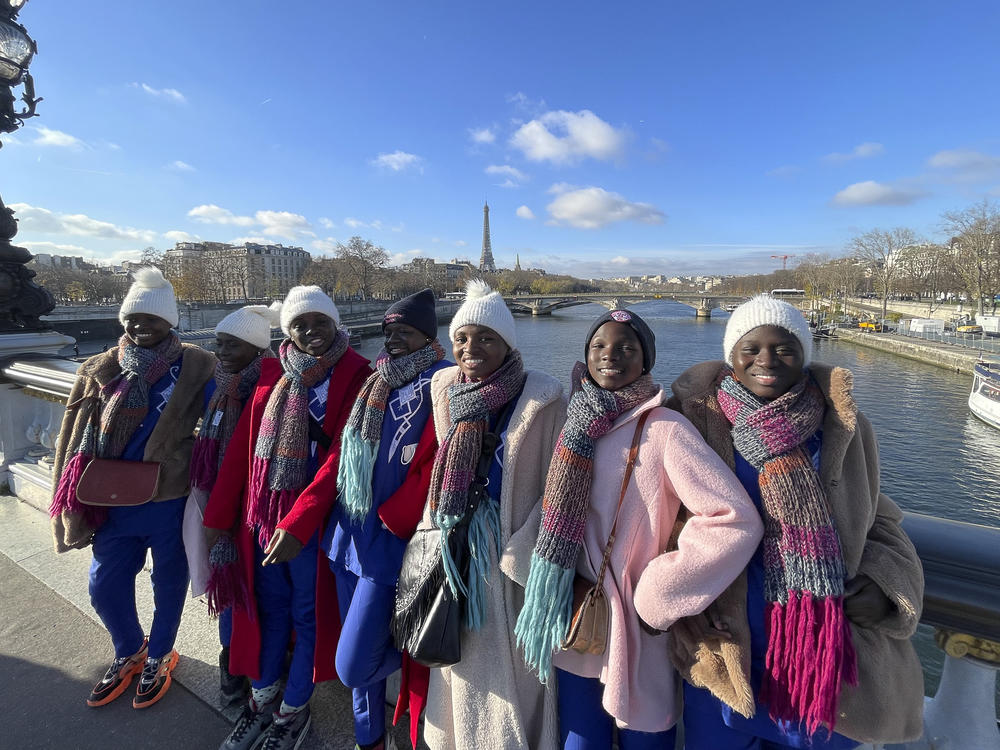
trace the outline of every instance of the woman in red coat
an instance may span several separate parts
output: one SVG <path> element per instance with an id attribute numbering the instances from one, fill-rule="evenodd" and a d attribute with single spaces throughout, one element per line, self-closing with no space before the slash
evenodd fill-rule
<path id="1" fill-rule="evenodd" d="M 315 683 L 337 677 L 334 662 L 339 623 L 334 580 L 318 541 L 335 498 L 341 433 L 359 389 L 371 371 L 366 360 L 350 348 L 333 301 L 316 286 L 291 289 L 281 309 L 281 327 L 289 337 L 280 345 L 278 361 L 264 361 L 260 378 L 231 441 L 204 515 L 210 543 L 221 533 L 234 529 L 241 575 L 252 596 L 235 605 L 229 669 L 250 676 L 253 694 L 222 749 L 250 748 L 265 731 L 264 747 L 293 748 L 311 723 L 308 704 Z M 287 645 L 294 629 L 295 645 L 283 696 L 279 692 Z"/>

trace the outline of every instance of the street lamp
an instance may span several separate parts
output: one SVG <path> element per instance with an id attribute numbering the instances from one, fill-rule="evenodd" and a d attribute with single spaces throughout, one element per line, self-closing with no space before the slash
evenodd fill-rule
<path id="1" fill-rule="evenodd" d="M 39 318 L 54 309 L 54 301 L 50 294 L 32 281 L 36 273 L 25 266 L 32 256 L 26 249 L 12 245 L 10 241 L 17 232 L 17 224 L 10 209 L 6 208 L 0 198 L 0 332 L 7 331 L 39 330 L 47 327 Z M 26 29 L 14 19 L 28 0 L 0 0 L 0 134 L 12 132 L 22 125 L 24 120 L 34 116 L 36 106 L 40 99 L 35 98 L 33 81 L 27 69 L 37 49 Z M 26 106 L 21 112 L 15 111 L 13 89 L 21 85 L 24 89 L 22 100 Z"/>

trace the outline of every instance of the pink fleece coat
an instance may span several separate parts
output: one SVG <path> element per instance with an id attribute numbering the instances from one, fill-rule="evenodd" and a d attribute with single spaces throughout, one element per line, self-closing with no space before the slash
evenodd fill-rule
<path id="1" fill-rule="evenodd" d="M 680 716 L 679 679 L 669 660 L 668 634 L 652 635 L 641 628 L 639 618 L 658 630 L 666 630 L 679 618 L 701 612 L 736 578 L 750 560 L 762 536 L 762 525 L 754 506 L 734 474 L 710 448 L 686 418 L 662 406 L 665 399 L 664 391 L 618 418 L 609 432 L 597 441 L 587 523 L 577 571 L 590 580 L 596 579 L 615 514 L 625 466 L 639 415 L 651 411 L 643 432 L 635 466 L 619 513 L 618 527 L 604 586 L 611 613 L 608 647 L 603 655 L 585 655 L 563 650 L 552 658 L 556 667 L 584 677 L 599 677 L 604 686 L 603 705 L 619 726 L 648 733 L 669 730 Z M 682 505 L 690 515 L 673 546 L 669 540 Z"/>

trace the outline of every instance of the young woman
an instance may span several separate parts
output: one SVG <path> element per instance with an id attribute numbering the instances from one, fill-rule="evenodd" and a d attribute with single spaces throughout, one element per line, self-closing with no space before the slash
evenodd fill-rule
<path id="1" fill-rule="evenodd" d="M 540 685 L 514 651 L 514 625 L 523 600 L 523 589 L 515 581 L 526 578 L 530 546 L 537 534 L 540 503 L 548 463 L 566 412 L 561 386 L 553 377 L 524 369 L 516 343 L 514 321 L 501 296 L 480 280 L 468 282 L 465 301 L 448 327 L 457 366 L 435 374 L 431 386 L 435 428 L 440 447 L 435 458 L 429 498 L 422 525 L 450 529 L 462 521 L 467 507 L 468 492 L 479 461 L 483 436 L 488 430 L 500 437 L 488 475 L 488 500 L 480 504 L 469 523 L 469 540 L 479 540 L 465 580 L 452 582 L 468 593 L 460 663 L 431 671 L 425 719 L 425 740 L 430 748 L 549 749 L 558 742 L 555 692 Z M 524 571 L 516 570 L 518 560 L 523 560 Z"/>
<path id="2" fill-rule="evenodd" d="M 50 509 L 57 552 L 93 545 L 93 560 L 90 572 L 90 600 L 112 638 L 115 660 L 87 699 L 89 706 L 102 706 L 121 696 L 136 675 L 140 675 L 133 707 L 144 708 L 157 702 L 167 692 L 178 656 L 173 647 L 184 604 L 189 572 L 181 535 L 194 428 L 210 392 L 215 363 L 213 355 L 197 347 L 181 343 L 172 329 L 179 320 L 173 289 L 157 268 L 140 268 L 118 314 L 125 331 L 117 346 L 82 363 L 70 396 L 56 448 L 53 501 Z M 102 508 L 81 504 L 76 493 L 83 473 L 92 458 L 159 463 L 159 475 L 152 501 L 138 506 Z M 150 634 L 145 638 L 135 607 L 135 580 L 150 549 L 153 557 L 152 581 L 155 609 Z"/>
<path id="3" fill-rule="evenodd" d="M 203 522 L 204 510 L 226 451 L 243 409 L 261 374 L 262 360 L 276 356 L 270 348 L 271 328 L 279 323 L 277 311 L 262 305 L 249 305 L 229 314 L 215 327 L 217 364 L 215 371 L 215 391 L 202 417 L 200 430 L 193 449 L 191 465 L 191 490 L 186 504 L 184 520 L 184 541 L 190 571 L 192 596 L 200 596 L 206 592 L 211 572 Z M 229 669 L 229 648 L 232 631 L 232 610 L 228 607 L 219 614 L 220 656 L 220 690 L 226 703 L 233 702 L 245 693 L 246 681 L 244 677 L 232 674 Z"/>
<path id="4" fill-rule="evenodd" d="M 612 748 L 616 723 L 619 749 L 673 749 L 680 709 L 676 675 L 666 662 L 666 638 L 660 634 L 678 619 L 701 611 L 733 581 L 749 560 L 763 532 L 758 516 L 737 479 L 684 417 L 664 407 L 665 395 L 650 375 L 656 356 L 654 334 L 639 316 L 627 310 L 613 310 L 595 321 L 585 343 L 586 366 L 578 364 L 568 415 L 548 470 L 539 534 L 532 554 L 523 607 L 515 630 L 528 662 L 544 683 L 555 665 L 558 684 L 561 748 L 568 749 Z M 616 531 L 602 585 L 611 613 L 606 650 L 599 655 L 557 650 L 570 627 L 574 577 L 578 574 L 593 583 L 598 577 L 612 528 Z M 634 469 L 622 497 L 622 476 L 637 429 L 641 429 Z M 688 518 L 678 536 L 670 538 L 680 512 Z"/>
<path id="5" fill-rule="evenodd" d="M 764 520 L 765 537 L 745 572 L 703 615 L 682 621 L 672 628 L 673 660 L 686 679 L 684 720 L 687 749 L 789 747 L 837 750 L 863 743 L 901 742 L 921 736 L 923 684 L 920 666 L 910 641 L 920 617 L 923 583 L 921 563 L 903 530 L 899 508 L 879 490 L 878 448 L 872 428 L 853 400 L 851 372 L 811 361 L 812 340 L 806 320 L 792 304 L 763 295 L 742 304 L 729 318 L 724 339 L 725 362 L 706 362 L 688 369 L 673 385 L 671 404 L 682 411 L 737 474 Z"/>
<path id="6" fill-rule="evenodd" d="M 240 566 L 252 600 L 234 605 L 230 671 L 251 677 L 251 698 L 222 748 L 248 748 L 255 745 L 272 750 L 296 747 L 310 727 L 309 701 L 316 682 L 335 678 L 334 658 L 339 624 L 334 597 L 335 582 L 319 543 L 323 525 L 335 500 L 341 433 L 359 388 L 371 372 L 366 360 L 350 348 L 334 302 L 316 286 L 299 286 L 290 290 L 280 310 L 281 327 L 288 337 L 280 344 L 278 360 L 263 360 L 260 378 L 238 424 L 205 512 L 204 525 L 213 531 L 208 540 L 235 527 Z M 278 692 L 292 631 L 295 643 L 283 695 Z"/>

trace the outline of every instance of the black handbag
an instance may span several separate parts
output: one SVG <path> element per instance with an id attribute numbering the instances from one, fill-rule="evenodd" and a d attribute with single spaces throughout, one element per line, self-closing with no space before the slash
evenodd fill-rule
<path id="1" fill-rule="evenodd" d="M 437 668 L 457 664 L 461 658 L 461 637 L 464 603 L 462 595 L 452 591 L 445 574 L 441 549 L 441 528 L 424 528 L 418 529 L 407 545 L 403 558 L 390 629 L 397 650 L 408 652 L 411 659 L 428 667 Z M 468 494 L 468 505 L 462 521 L 449 532 L 448 543 L 452 558 L 461 577 L 466 578 L 468 571 L 468 524 L 478 505 L 487 497 L 486 480 L 498 440 L 497 434 L 487 432 L 484 437 L 476 474 Z M 501 426 L 513 404 L 513 399 L 500 415 L 496 425 Z"/>

